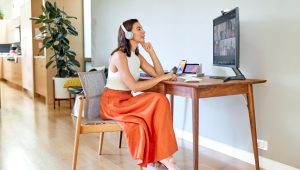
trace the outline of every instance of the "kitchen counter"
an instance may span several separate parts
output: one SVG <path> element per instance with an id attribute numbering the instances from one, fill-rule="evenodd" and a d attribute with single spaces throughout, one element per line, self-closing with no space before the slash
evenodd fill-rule
<path id="1" fill-rule="evenodd" d="M 9 57 L 7 56 L 12 56 L 8 53 L 0 53 L 0 57 L 5 58 Z M 21 55 L 17 55 L 18 59 L 19 58 L 23 57 Z"/>

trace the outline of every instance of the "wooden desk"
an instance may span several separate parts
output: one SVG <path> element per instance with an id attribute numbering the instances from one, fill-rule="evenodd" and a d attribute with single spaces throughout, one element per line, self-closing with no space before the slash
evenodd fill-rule
<path id="1" fill-rule="evenodd" d="M 193 138 L 193 162 L 194 170 L 198 170 L 198 152 L 199 120 L 199 98 L 203 98 L 223 96 L 243 94 L 247 97 L 248 108 L 253 147 L 256 169 L 259 170 L 259 164 L 258 153 L 257 140 L 256 127 L 254 106 L 253 91 L 253 84 L 265 83 L 267 80 L 250 79 L 244 80 L 237 80 L 231 81 L 224 83 L 223 80 L 213 79 L 207 78 L 209 77 L 204 77 L 200 83 L 186 83 L 181 79 L 174 81 L 167 81 L 161 82 L 155 86 L 145 91 L 152 92 L 157 92 L 171 95 L 171 101 L 170 99 L 172 113 L 173 111 L 173 101 L 174 95 L 178 96 L 187 97 L 192 99 L 192 108 Z M 145 80 L 150 78 L 141 78 L 141 80 Z"/>

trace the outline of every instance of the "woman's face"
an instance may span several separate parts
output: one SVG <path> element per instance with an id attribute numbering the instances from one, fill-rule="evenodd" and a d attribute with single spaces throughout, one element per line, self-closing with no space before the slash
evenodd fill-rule
<path id="1" fill-rule="evenodd" d="M 133 40 L 138 42 L 139 43 L 144 43 L 145 41 L 145 32 L 142 27 L 140 23 L 139 22 L 135 22 L 137 23 L 134 23 L 132 28 L 133 36 Z"/>

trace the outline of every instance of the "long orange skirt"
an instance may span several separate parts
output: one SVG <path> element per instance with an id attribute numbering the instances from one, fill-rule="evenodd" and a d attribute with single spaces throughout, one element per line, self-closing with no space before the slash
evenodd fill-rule
<path id="1" fill-rule="evenodd" d="M 136 96 L 133 96 L 130 92 L 114 90 L 105 88 L 100 100 L 100 114 L 103 119 L 110 119 L 115 120 L 125 129 L 128 148 L 133 159 L 138 160 L 138 164 L 145 167 L 149 163 L 156 162 L 170 156 L 178 150 L 172 122 L 172 117 L 169 102 L 165 95 L 158 93 L 143 93 Z"/>

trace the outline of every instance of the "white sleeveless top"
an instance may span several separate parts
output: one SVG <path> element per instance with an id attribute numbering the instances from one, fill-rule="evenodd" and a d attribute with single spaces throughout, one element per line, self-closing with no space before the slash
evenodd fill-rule
<path id="1" fill-rule="evenodd" d="M 107 82 L 105 87 L 116 90 L 129 91 L 131 91 L 130 90 L 123 81 L 118 71 L 114 73 L 114 72 L 111 71 L 110 66 L 108 69 L 108 75 Z M 136 56 L 134 52 L 131 52 L 131 57 L 127 57 L 128 65 L 130 72 L 136 81 L 137 80 L 138 80 L 140 76 L 140 59 Z"/>

